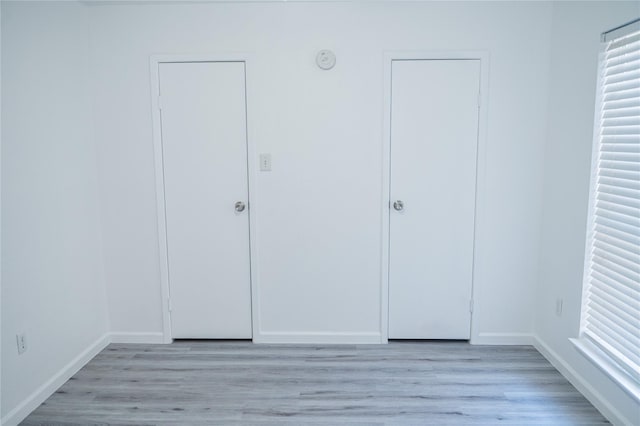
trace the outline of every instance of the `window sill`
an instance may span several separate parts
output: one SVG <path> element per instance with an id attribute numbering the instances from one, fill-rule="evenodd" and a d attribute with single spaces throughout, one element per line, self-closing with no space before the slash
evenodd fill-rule
<path id="1" fill-rule="evenodd" d="M 578 351 L 594 365 L 617 384 L 630 396 L 637 402 L 640 402 L 640 384 L 631 377 L 609 358 L 610 357 L 592 343 L 583 338 L 572 338 L 569 339 Z"/>

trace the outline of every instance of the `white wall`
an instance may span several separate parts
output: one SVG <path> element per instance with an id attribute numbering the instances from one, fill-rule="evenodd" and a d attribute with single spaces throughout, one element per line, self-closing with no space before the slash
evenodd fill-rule
<path id="1" fill-rule="evenodd" d="M 253 190 L 256 195 L 258 270 L 260 329 L 253 332 L 258 337 L 285 340 L 342 334 L 355 340 L 364 335 L 376 335 L 381 329 L 380 300 L 382 173 L 383 51 L 394 50 L 483 49 L 491 55 L 487 147 L 485 154 L 486 174 L 480 177 L 483 209 L 479 212 L 475 328 L 477 342 L 526 342 L 533 326 L 533 301 L 537 279 L 541 192 L 547 100 L 551 3 L 426 2 L 422 3 L 280 3 L 238 4 L 101 4 L 89 6 L 100 182 L 104 208 L 102 216 L 111 327 L 117 333 L 146 333 L 150 338 L 162 330 L 149 75 L 150 54 L 249 52 L 254 54 L 249 76 L 249 130 L 258 151 L 273 153 L 273 172 L 258 174 Z M 330 72 L 319 70 L 314 63 L 315 53 L 324 47 L 336 51 L 338 65 Z"/>
<path id="2" fill-rule="evenodd" d="M 37 405 L 41 398 L 61 384 L 69 374 L 106 341 L 107 323 L 106 300 L 101 246 L 95 149 L 93 138 L 92 110 L 88 79 L 87 9 L 79 4 L 15 4 L 2 1 L 2 303 L 1 312 L 2 364 L 2 423 L 13 424 Z M 15 335 L 21 332 L 27 333 L 28 351 L 18 356 Z"/>
<path id="3" fill-rule="evenodd" d="M 577 335 L 578 326 L 598 38 L 600 32 L 639 15 L 638 3 L 452 2 L 401 3 L 98 4 L 2 2 L 2 390 L 2 417 L 21 410 L 21 405 L 92 347 L 108 329 L 119 335 L 152 339 L 162 331 L 148 56 L 159 53 L 252 52 L 249 116 L 250 133 L 258 152 L 272 152 L 274 171 L 258 175 L 253 190 L 257 195 L 260 330 L 255 334 L 283 339 L 316 334 L 356 336 L 380 332 L 381 170 L 384 50 L 482 49 L 490 53 L 490 81 L 485 174 L 480 177 L 482 208 L 479 212 L 474 338 L 478 342 L 525 342 L 535 326 L 539 347 L 563 369 L 569 368 L 604 397 L 600 407 L 621 419 L 631 419 L 638 407 L 570 347 L 567 338 Z M 333 48 L 339 60 L 331 72 L 318 71 L 313 62 L 317 50 Z M 15 333 L 25 331 L 30 349 L 22 356 L 16 355 Z M 563 317 L 553 316 L 557 297 L 565 298 Z M 96 176 L 94 139 L 97 143 L 99 180 Z M 108 327 L 106 305 L 112 320 Z"/>
<path id="4" fill-rule="evenodd" d="M 640 3 L 634 2 L 581 3 L 575 2 L 560 2 L 554 6 L 548 116 L 549 129 L 546 147 L 544 195 L 544 209 L 540 250 L 540 280 L 536 305 L 535 331 L 539 340 L 538 347 L 554 361 L 563 372 L 573 375 L 574 382 L 581 390 L 598 394 L 601 401 L 592 398 L 599 408 L 613 419 L 630 424 L 640 424 L 640 406 L 606 377 L 573 348 L 568 339 L 578 336 L 579 330 L 591 156 L 599 42 L 599 34 L 640 16 Z M 558 298 L 565 300 L 562 317 L 555 316 L 555 305 Z"/>

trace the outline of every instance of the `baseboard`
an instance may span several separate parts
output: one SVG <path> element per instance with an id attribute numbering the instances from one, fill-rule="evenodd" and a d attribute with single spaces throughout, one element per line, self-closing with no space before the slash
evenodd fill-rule
<path id="1" fill-rule="evenodd" d="M 276 344 L 381 344 L 381 334 L 377 332 L 367 333 L 339 333 L 317 332 L 263 332 L 253 336 L 253 342 L 259 344 L 263 343 Z"/>
<path id="2" fill-rule="evenodd" d="M 110 343 L 110 337 L 108 333 L 98 339 L 86 349 L 82 352 L 16 407 L 7 414 L 1 421 L 2 426 L 13 426 L 17 425 L 57 390 L 61 386 L 75 374 Z"/>
<path id="3" fill-rule="evenodd" d="M 574 369 L 542 340 L 538 336 L 534 336 L 534 346 L 562 375 L 586 398 L 614 425 L 631 425 L 634 424 L 618 411 L 611 403 Z"/>
<path id="4" fill-rule="evenodd" d="M 164 336 L 162 332 L 109 332 L 111 343 L 120 343 L 143 344 L 160 344 L 164 343 Z"/>
<path id="5" fill-rule="evenodd" d="M 534 345 L 534 338 L 532 334 L 528 333 L 506 333 L 480 332 L 477 336 L 473 336 L 470 341 L 471 344 L 482 345 Z"/>

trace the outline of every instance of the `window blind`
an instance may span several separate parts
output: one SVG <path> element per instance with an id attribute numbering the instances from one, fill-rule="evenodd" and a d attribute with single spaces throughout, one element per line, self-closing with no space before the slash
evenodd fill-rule
<path id="1" fill-rule="evenodd" d="M 640 383 L 640 31 L 636 25 L 632 31 L 605 42 L 600 71 L 594 154 L 589 224 L 590 228 L 585 266 L 585 302 L 582 321 L 582 336 L 592 342 L 638 383 Z"/>

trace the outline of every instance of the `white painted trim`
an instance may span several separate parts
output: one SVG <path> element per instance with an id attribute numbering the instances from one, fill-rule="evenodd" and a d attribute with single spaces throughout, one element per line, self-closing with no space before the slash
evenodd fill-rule
<path id="1" fill-rule="evenodd" d="M 245 65 L 245 96 L 246 100 L 245 109 L 246 114 L 247 160 L 248 198 L 249 230 L 250 268 L 251 298 L 252 336 L 256 336 L 260 331 L 260 301 L 258 263 L 258 246 L 257 217 L 258 208 L 257 197 L 254 190 L 257 186 L 258 178 L 258 155 L 256 143 L 258 139 L 257 134 L 253 133 L 256 126 L 250 126 L 252 114 L 251 105 L 251 100 L 252 93 L 255 93 L 254 86 L 254 82 L 251 65 L 254 57 L 250 54 L 243 54 Z"/>
<path id="2" fill-rule="evenodd" d="M 471 314 L 471 342 L 475 344 L 482 344 L 477 318 L 481 318 L 481 304 L 475 302 L 482 286 L 478 272 L 480 262 L 475 262 L 483 248 L 477 235 L 483 235 L 478 231 L 484 229 L 485 220 L 486 168 L 489 79 L 489 70 L 490 56 L 488 51 L 470 51 L 444 50 L 442 51 L 396 51 L 384 53 L 383 62 L 384 71 L 383 82 L 384 89 L 383 102 L 382 174 L 381 251 L 381 288 L 380 299 L 381 337 L 383 343 L 388 341 L 388 313 L 389 305 L 388 301 L 389 285 L 389 230 L 390 184 L 391 115 L 391 66 L 393 60 L 435 60 L 439 59 L 480 60 L 480 104 L 478 121 L 476 187 L 475 225 L 474 236 L 474 257 L 472 287 L 473 310 Z"/>
<path id="3" fill-rule="evenodd" d="M 259 334 L 254 334 L 254 343 L 263 344 L 267 343 L 270 344 L 379 344 L 382 342 L 380 333 L 374 332 L 349 333 L 347 332 L 331 333 L 327 332 L 263 332 Z"/>
<path id="4" fill-rule="evenodd" d="M 153 143 L 154 145 L 154 166 L 156 179 L 156 195 L 158 239 L 161 295 L 162 301 L 163 339 L 164 343 L 171 343 L 169 302 L 168 263 L 164 189 L 164 172 L 162 152 L 161 129 L 161 121 L 159 99 L 159 69 L 160 57 L 151 56 L 150 61 L 150 86 L 152 113 Z"/>
<path id="5" fill-rule="evenodd" d="M 160 344 L 165 343 L 164 336 L 164 332 L 111 332 L 109 334 L 111 343 L 141 344 Z"/>
<path id="6" fill-rule="evenodd" d="M 557 353 L 538 336 L 533 336 L 534 346 L 580 393 L 614 425 L 632 425 L 635 423 L 628 419 L 621 413 L 596 389 L 574 369 Z"/>
<path id="7" fill-rule="evenodd" d="M 595 103 L 593 125 L 593 131 L 591 153 L 591 162 L 589 188 L 589 197 L 586 220 L 584 253 L 583 262 L 583 270 L 581 296 L 581 307 L 580 322 L 578 334 L 582 333 L 586 326 L 586 312 L 590 283 L 592 251 L 595 235 L 595 216 L 597 191 L 596 190 L 597 185 L 598 165 L 600 145 L 601 119 L 603 100 L 602 88 L 605 68 L 605 45 L 601 44 L 598 58 L 597 81 L 595 92 Z"/>
<path id="8" fill-rule="evenodd" d="M 220 52 L 216 53 L 190 54 L 153 54 L 150 58 L 152 64 L 167 63 L 201 62 L 247 62 L 253 54 L 247 52 Z"/>
<path id="9" fill-rule="evenodd" d="M 162 301 L 163 329 L 163 343 L 172 343 L 170 315 L 168 301 L 170 297 L 165 201 L 161 122 L 159 99 L 159 63 L 197 62 L 245 62 L 245 99 L 246 103 L 248 190 L 249 204 L 250 266 L 252 326 L 252 333 L 254 337 L 259 331 L 259 300 L 257 263 L 257 250 L 256 197 L 252 190 L 257 182 L 256 169 L 257 163 L 255 142 L 256 138 L 249 123 L 250 105 L 249 100 L 253 85 L 251 75 L 252 54 L 248 53 L 229 52 L 212 54 L 187 54 L 151 55 L 150 60 L 150 70 L 151 98 L 156 185 L 156 195 L 159 257 L 160 267 L 160 282 Z"/>
<path id="10" fill-rule="evenodd" d="M 381 265 L 380 300 L 380 332 L 383 342 L 388 342 L 389 320 L 389 265 L 390 261 L 389 254 L 390 234 L 389 236 L 390 220 L 390 160 L 391 118 L 391 88 L 392 82 L 391 67 L 393 58 L 393 54 L 384 54 L 383 59 L 383 123 L 381 163 L 382 186 L 381 191 L 381 254 L 380 261 Z"/>
<path id="11" fill-rule="evenodd" d="M 34 410 L 48 398 L 58 389 L 110 343 L 110 338 L 108 332 L 98 339 L 72 360 L 12 410 L 1 420 L 2 426 L 12 426 L 17 425 L 22 421 Z"/>
<path id="12" fill-rule="evenodd" d="M 534 336 L 530 333 L 515 333 L 493 332 L 481 332 L 471 338 L 470 343 L 474 345 L 534 345 Z"/>
<path id="13" fill-rule="evenodd" d="M 582 356 L 614 382 L 633 399 L 640 404 L 640 384 L 635 380 L 605 352 L 589 339 L 583 337 L 581 338 L 570 338 L 569 340 Z"/>

